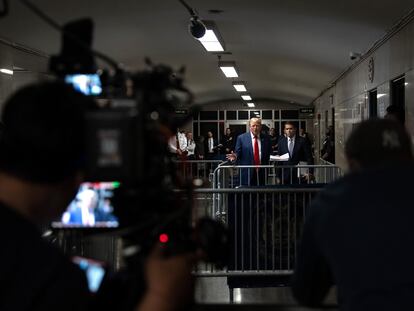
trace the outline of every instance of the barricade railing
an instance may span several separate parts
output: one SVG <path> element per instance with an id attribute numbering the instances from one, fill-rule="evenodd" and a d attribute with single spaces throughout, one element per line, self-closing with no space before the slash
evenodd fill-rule
<path id="1" fill-rule="evenodd" d="M 262 165 L 258 166 L 250 165 L 229 165 L 229 162 L 223 162 L 216 167 L 213 173 L 213 188 L 233 188 L 241 186 L 272 185 L 283 185 L 319 183 L 326 184 L 336 180 L 343 175 L 342 169 L 334 165 L 280 165 L 276 164 L 272 165 Z"/>
<path id="2" fill-rule="evenodd" d="M 263 188 L 211 189 L 197 189 L 194 193 L 195 198 L 205 198 L 199 201 L 207 202 L 204 206 L 200 206 L 196 203 L 194 208 L 195 218 L 210 215 L 226 224 L 229 230 L 230 238 L 230 262 L 228 267 L 224 269 L 217 269 L 210 265 L 204 264 L 198 268 L 195 274 L 205 276 L 227 276 L 266 275 L 286 275 L 292 273 L 297 253 L 297 245 L 302 230 L 307 208 L 315 194 L 321 190 L 322 186 L 317 184 L 311 184 L 294 188 L 282 186 L 278 186 Z M 219 201 L 215 205 L 207 204 L 213 200 Z"/>
<path id="3" fill-rule="evenodd" d="M 301 236 L 308 206 L 316 194 L 322 189 L 323 185 L 319 184 L 305 184 L 303 185 L 278 185 L 262 187 L 245 187 L 221 189 L 198 189 L 194 191 L 195 202 L 204 202 L 203 207 L 195 203 L 193 217 L 211 216 L 227 225 L 229 237 L 228 266 L 223 268 L 206 263 L 199 263 L 193 273 L 199 277 L 227 277 L 230 301 L 233 302 L 233 288 L 250 287 L 282 286 L 288 284 L 295 265 L 299 240 Z"/>
<path id="4" fill-rule="evenodd" d="M 211 180 L 211 176 L 219 164 L 224 161 L 218 160 L 184 160 L 186 161 L 177 160 L 176 162 L 179 173 L 186 179 L 196 179 Z"/>

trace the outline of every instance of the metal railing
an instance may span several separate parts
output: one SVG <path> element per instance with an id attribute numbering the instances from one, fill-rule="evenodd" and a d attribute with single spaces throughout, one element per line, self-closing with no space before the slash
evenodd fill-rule
<path id="1" fill-rule="evenodd" d="M 340 167 L 333 165 L 259 165 L 261 166 L 247 165 L 240 166 L 234 165 L 229 165 L 229 162 L 223 162 L 216 167 L 213 173 L 213 188 L 233 188 L 241 186 L 249 186 L 284 185 L 291 185 L 317 183 L 327 184 L 337 179 L 343 175 L 342 169 Z"/>
<path id="2" fill-rule="evenodd" d="M 214 276 L 277 275 L 292 274 L 297 253 L 297 246 L 302 230 L 306 215 L 306 211 L 315 194 L 320 191 L 321 187 L 311 185 L 298 188 L 248 188 L 226 189 L 197 189 L 194 194 L 196 203 L 194 208 L 195 218 L 209 215 L 225 223 L 229 230 L 230 239 L 229 266 L 224 269 L 219 269 L 207 264 L 199 265 L 195 274 L 205 276 Z M 211 205 L 211 200 L 219 202 Z"/>
<path id="3" fill-rule="evenodd" d="M 186 179 L 197 179 L 210 180 L 212 175 L 214 171 L 220 163 L 224 162 L 220 160 L 192 160 L 180 161 L 176 161 L 178 172 Z"/>

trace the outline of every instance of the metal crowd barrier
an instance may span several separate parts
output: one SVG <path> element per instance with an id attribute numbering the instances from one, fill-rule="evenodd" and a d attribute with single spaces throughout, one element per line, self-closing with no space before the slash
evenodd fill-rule
<path id="1" fill-rule="evenodd" d="M 284 286 L 288 283 L 296 262 L 298 243 L 301 236 L 307 209 L 313 198 L 322 188 L 322 184 L 306 184 L 295 187 L 289 186 L 247 187 L 220 189 L 197 189 L 194 193 L 195 202 L 194 217 L 211 216 L 227 225 L 229 234 L 228 266 L 223 268 L 206 263 L 197 264 L 194 274 L 199 277 L 227 277 L 230 301 L 233 302 L 233 288 L 251 287 Z"/>
<path id="2" fill-rule="evenodd" d="M 186 179 L 197 179 L 210 180 L 210 177 L 218 166 L 218 165 L 224 161 L 218 160 L 193 160 L 179 161 L 177 160 L 176 162 L 179 173 Z"/>
<path id="3" fill-rule="evenodd" d="M 284 165 L 262 165 L 258 166 L 250 165 L 229 165 L 229 162 L 223 162 L 216 167 L 213 173 L 213 188 L 233 188 L 243 186 L 255 186 L 259 183 L 261 186 L 272 185 L 283 185 L 321 183 L 327 184 L 337 179 L 343 175 L 342 169 L 334 165 Z"/>
<path id="4" fill-rule="evenodd" d="M 199 265 L 196 274 L 202 276 L 216 276 L 272 275 L 284 275 L 292 273 L 297 253 L 297 246 L 302 230 L 306 215 L 306 209 L 317 192 L 321 191 L 322 185 L 309 185 L 296 188 L 281 188 L 277 187 L 261 188 L 213 189 L 197 189 L 194 193 L 196 203 L 194 208 L 195 218 L 206 216 L 211 216 L 225 223 L 229 230 L 231 247 L 229 253 L 230 262 L 228 267 L 224 269 L 218 269 L 208 264 Z M 218 201 L 219 203 L 211 205 L 212 200 Z"/>

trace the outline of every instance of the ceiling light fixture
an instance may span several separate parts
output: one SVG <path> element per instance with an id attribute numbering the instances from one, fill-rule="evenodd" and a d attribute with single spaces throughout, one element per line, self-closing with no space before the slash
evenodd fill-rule
<path id="1" fill-rule="evenodd" d="M 238 74 L 235 62 L 231 62 L 228 61 L 224 62 L 219 62 L 219 66 L 222 71 L 227 78 L 234 78 L 238 77 Z"/>
<path id="2" fill-rule="evenodd" d="M 248 105 L 247 106 L 252 108 L 255 107 L 255 104 L 251 102 L 250 102 L 246 104 Z"/>
<path id="3" fill-rule="evenodd" d="M 241 81 L 236 81 L 232 83 L 233 87 L 235 88 L 237 92 L 246 92 L 247 90 L 245 84 L 245 82 Z"/>
<path id="4" fill-rule="evenodd" d="M 13 70 L 2 68 L 0 70 L 1 74 L 2 73 L 10 75 L 13 75 Z"/>
<path id="5" fill-rule="evenodd" d="M 204 22 L 206 29 L 205 35 L 198 39 L 205 49 L 209 52 L 222 52 L 225 50 L 224 45 L 224 43 L 216 26 L 214 22 L 210 21 L 204 21 Z"/>
<path id="6" fill-rule="evenodd" d="M 252 100 L 251 96 L 248 94 L 243 95 L 241 96 L 243 100 L 249 101 Z"/>

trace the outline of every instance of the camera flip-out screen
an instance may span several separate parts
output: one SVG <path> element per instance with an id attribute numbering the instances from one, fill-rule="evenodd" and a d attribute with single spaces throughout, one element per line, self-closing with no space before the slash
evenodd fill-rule
<path id="1" fill-rule="evenodd" d="M 98 74 L 73 74 L 65 76 L 65 83 L 73 85 L 74 89 L 86 95 L 91 96 L 95 95 L 100 95 L 102 92 L 102 87 L 100 78 Z"/>
<path id="2" fill-rule="evenodd" d="M 81 185 L 75 198 L 69 205 L 59 220 L 52 223 L 52 228 L 111 228 L 118 227 L 119 225 L 117 217 L 112 213 L 114 209 L 112 203 L 114 189 L 120 186 L 119 182 L 89 182 L 81 184 Z"/>

